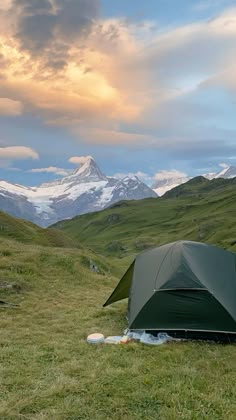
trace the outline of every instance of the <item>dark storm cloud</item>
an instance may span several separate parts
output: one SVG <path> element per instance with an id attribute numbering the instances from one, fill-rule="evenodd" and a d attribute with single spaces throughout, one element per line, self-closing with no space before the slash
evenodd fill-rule
<path id="1" fill-rule="evenodd" d="M 48 57 L 48 65 L 56 68 L 63 67 L 67 58 L 67 54 L 72 42 L 81 39 L 88 35 L 92 28 L 95 20 L 98 16 L 99 10 L 99 0 L 14 0 L 10 12 L 17 15 L 15 36 L 20 42 L 22 48 L 29 51 L 31 54 L 36 55 L 46 54 Z M 58 51 L 60 51 L 60 57 L 58 57 Z"/>

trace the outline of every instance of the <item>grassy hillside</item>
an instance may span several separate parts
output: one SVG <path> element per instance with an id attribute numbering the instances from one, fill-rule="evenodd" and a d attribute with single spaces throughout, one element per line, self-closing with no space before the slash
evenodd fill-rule
<path id="1" fill-rule="evenodd" d="M 52 248 L 33 245 L 26 245 L 2 238 L 0 242 L 0 299 L 20 305 L 14 308 L 0 306 L 1 349 L 0 356 L 1 381 L 0 390 L 0 418 L 6 420 L 64 420 L 119 419 L 176 420 L 221 419 L 234 420 L 236 395 L 235 346 L 185 342 L 154 347 L 137 344 L 130 344 L 126 346 L 101 345 L 96 347 L 86 343 L 86 336 L 94 331 L 102 332 L 106 335 L 120 334 L 126 326 L 127 301 L 105 309 L 101 307 L 117 280 L 109 274 L 113 269 L 105 258 L 95 256 L 92 252 L 73 249 Z M 90 258 L 96 263 L 102 274 L 92 273 L 89 268 Z"/>
<path id="2" fill-rule="evenodd" d="M 74 240 L 70 238 L 64 233 L 54 229 L 43 229 L 37 226 L 30 222 L 26 221 L 22 219 L 15 218 L 5 213 L 0 212 L 0 238 L 5 238 L 17 240 L 21 242 L 41 245 L 46 246 L 69 247 L 75 246 Z M 78 247 L 78 240 L 77 245 Z"/>
<path id="3" fill-rule="evenodd" d="M 230 179 L 225 179 L 221 178 L 209 180 L 202 176 L 200 176 L 192 179 L 187 182 L 176 187 L 169 191 L 165 194 L 164 198 L 174 198 L 182 196 L 192 196 L 196 197 L 204 195 L 211 193 L 215 194 L 216 193 L 218 194 L 226 191 L 230 192 L 236 189 L 236 178 Z"/>
<path id="4" fill-rule="evenodd" d="M 41 229 L 32 224 L 0 213 L 0 317 L 1 339 L 0 364 L 1 375 L 0 396 L 0 418 L 6 420 L 42 420 L 139 419 L 156 420 L 235 419 L 236 388 L 235 345 L 223 345 L 194 342 L 173 343 L 155 347 L 138 344 L 93 346 L 86 343 L 86 336 L 93 332 L 101 332 L 105 335 L 120 335 L 126 327 L 127 300 L 105 308 L 101 308 L 117 282 L 117 278 L 125 269 L 133 255 L 150 246 L 178 239 L 205 240 L 234 250 L 236 238 L 235 215 L 235 193 L 232 184 L 227 190 L 201 192 L 194 198 L 191 191 L 176 198 L 151 199 L 137 202 L 121 202 L 102 212 L 90 214 L 57 224 L 57 229 Z M 76 249 L 73 245 L 84 243 L 87 248 Z M 98 273 L 91 272 L 91 265 L 97 267 Z M 4 301 L 17 306 L 3 305 Z M 94 250 L 105 256 L 95 254 Z"/>
<path id="5" fill-rule="evenodd" d="M 71 220 L 58 223 L 55 228 L 60 229 L 75 240 L 85 244 L 101 254 L 112 255 L 120 257 L 131 256 L 140 252 L 146 248 L 177 240 L 183 239 L 206 242 L 224 247 L 236 252 L 236 184 L 234 180 L 225 183 L 224 180 L 207 181 L 203 178 L 198 178 L 177 188 L 164 198 L 156 199 L 148 199 L 140 201 L 121 202 L 104 211 L 77 217 Z"/>

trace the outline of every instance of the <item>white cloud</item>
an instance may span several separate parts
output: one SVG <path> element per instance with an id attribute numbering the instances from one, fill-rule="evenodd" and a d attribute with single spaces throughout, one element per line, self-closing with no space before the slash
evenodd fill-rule
<path id="1" fill-rule="evenodd" d="M 164 181 L 173 180 L 173 179 L 177 181 L 178 183 L 178 180 L 184 180 L 184 182 L 189 179 L 188 175 L 185 173 L 174 169 L 169 171 L 165 170 L 162 170 L 152 175 L 141 171 L 124 173 L 116 173 L 113 175 L 115 178 L 122 179 L 126 177 L 126 176 L 130 177 L 137 176 L 140 180 L 149 185 L 155 184 Z"/>
<path id="2" fill-rule="evenodd" d="M 220 167 L 225 169 L 230 167 L 229 166 L 229 165 L 225 163 L 220 163 L 219 165 Z"/>
<path id="3" fill-rule="evenodd" d="M 63 168 L 60 168 L 52 166 L 51 167 L 43 168 L 37 168 L 29 170 L 28 172 L 35 173 L 52 173 L 57 175 L 64 176 L 68 175 L 71 171 Z"/>
<path id="4" fill-rule="evenodd" d="M 158 181 L 175 179 L 179 179 L 186 178 L 188 177 L 186 173 L 174 169 L 169 171 L 165 170 L 162 170 L 158 172 L 154 175 L 153 180 Z"/>
<path id="5" fill-rule="evenodd" d="M 186 182 L 191 178 L 187 176 L 187 174 L 174 169 L 169 171 L 165 170 L 162 170 L 156 173 L 153 178 L 153 182 L 152 187 L 156 193 L 160 196 L 164 194 L 169 190 L 181 184 Z"/>
<path id="6" fill-rule="evenodd" d="M 23 146 L 12 146 L 8 147 L 0 147 L 0 160 L 15 160 L 34 159 L 39 159 L 39 156 L 37 152 L 31 148 Z"/>
<path id="7" fill-rule="evenodd" d="M 69 162 L 76 165 L 83 165 L 88 159 L 92 159 L 92 157 L 90 156 L 73 156 L 75 157 L 71 157 L 68 161 Z"/>
<path id="8" fill-rule="evenodd" d="M 0 115 L 3 116 L 18 116 L 22 114 L 23 112 L 23 105 L 21 102 L 13 100 L 8 98 L 4 98 L 0 97 Z"/>

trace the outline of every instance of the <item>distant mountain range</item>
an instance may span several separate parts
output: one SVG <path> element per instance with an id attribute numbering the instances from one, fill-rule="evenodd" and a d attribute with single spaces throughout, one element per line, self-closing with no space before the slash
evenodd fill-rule
<path id="1" fill-rule="evenodd" d="M 157 197 L 157 194 L 150 188 L 136 177 L 127 177 L 120 179 L 105 176 L 101 171 L 92 157 L 88 157 L 84 164 L 78 169 L 71 174 L 59 180 L 48 183 L 44 183 L 37 187 L 28 187 L 3 181 L 0 181 L 0 209 L 16 217 L 20 217 L 35 223 L 43 227 L 46 227 L 58 221 L 71 218 L 77 215 L 100 210 L 105 208 L 116 202 L 123 200 L 137 200 L 152 197 Z"/>
<path id="2" fill-rule="evenodd" d="M 169 191 L 178 186 L 185 183 L 191 179 L 190 177 L 179 176 L 177 172 L 177 175 L 176 175 L 172 177 L 169 176 L 165 178 L 164 177 L 160 180 L 155 181 L 152 186 L 152 189 L 160 196 L 164 195 L 167 191 Z M 228 179 L 236 177 L 236 166 L 225 166 L 221 171 L 214 173 L 203 174 L 202 176 L 210 180 L 217 178 L 221 178 Z"/>
<path id="3" fill-rule="evenodd" d="M 69 219 L 82 214 L 98 211 L 106 208 L 119 201 L 126 200 L 138 200 L 151 197 L 156 198 L 163 195 L 172 190 L 175 195 L 175 188 L 187 182 L 192 178 L 183 176 L 176 171 L 176 175 L 172 177 L 168 174 L 160 180 L 155 181 L 151 189 L 136 176 L 127 176 L 122 179 L 106 176 L 100 169 L 92 157 L 88 157 L 82 166 L 67 176 L 58 180 L 51 182 L 42 184 L 37 187 L 27 187 L 17 184 L 13 184 L 6 181 L 0 181 L 0 209 L 10 215 L 28 220 L 42 227 L 47 227 L 62 220 Z M 236 177 L 236 166 L 227 166 L 217 173 L 204 174 L 203 177 L 209 180 L 221 178 L 228 179 Z"/>

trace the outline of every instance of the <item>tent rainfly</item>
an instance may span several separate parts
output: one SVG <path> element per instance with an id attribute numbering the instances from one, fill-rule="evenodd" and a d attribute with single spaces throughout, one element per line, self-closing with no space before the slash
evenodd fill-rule
<path id="1" fill-rule="evenodd" d="M 104 305 L 105 306 L 125 298 L 129 297 L 128 312 L 128 328 L 134 330 L 140 329 L 144 330 L 175 331 L 236 334 L 236 254 L 206 244 L 188 241 L 178 241 L 146 251 L 137 256 L 109 298 Z"/>

